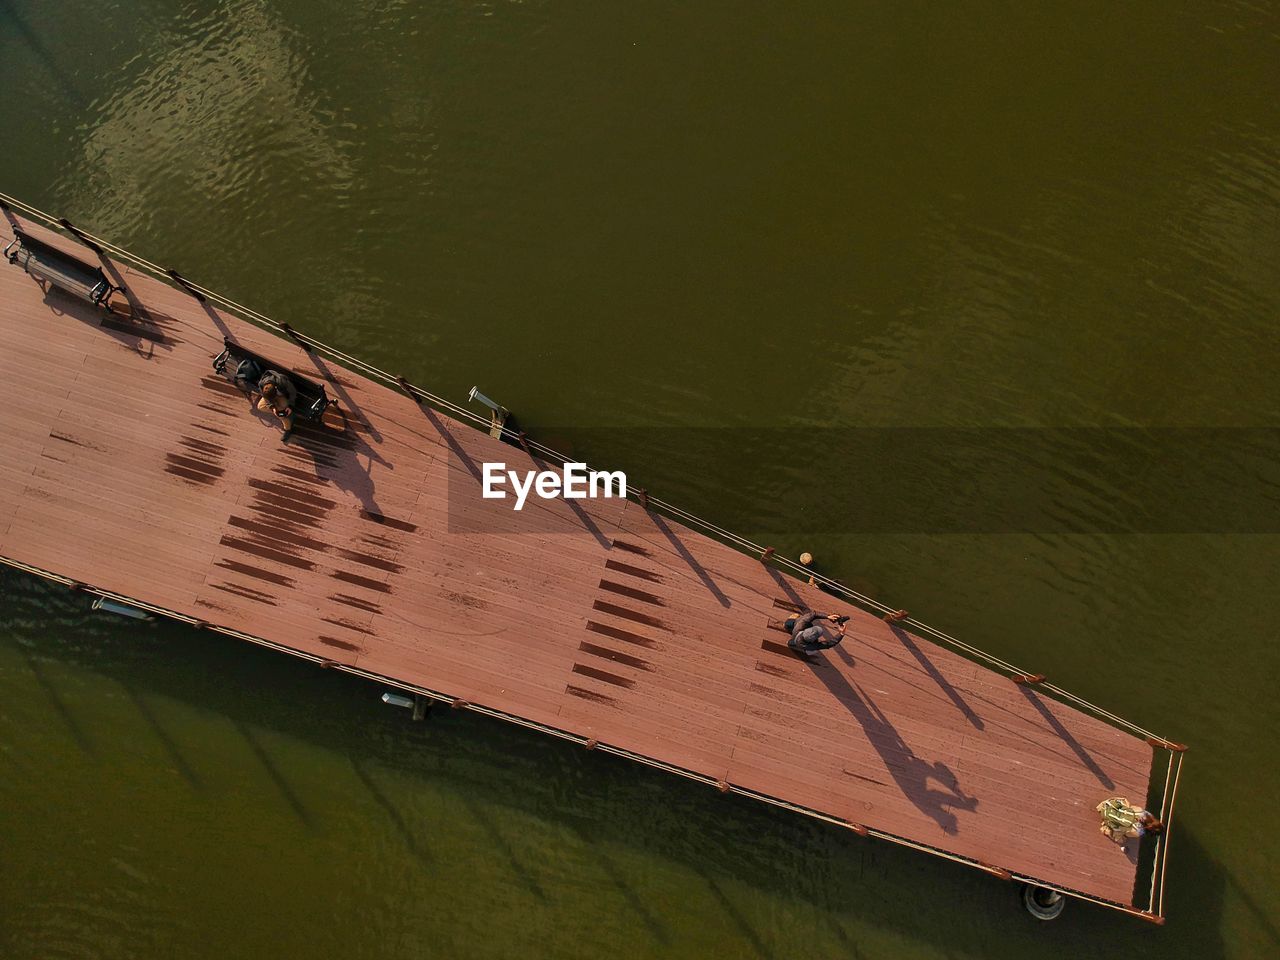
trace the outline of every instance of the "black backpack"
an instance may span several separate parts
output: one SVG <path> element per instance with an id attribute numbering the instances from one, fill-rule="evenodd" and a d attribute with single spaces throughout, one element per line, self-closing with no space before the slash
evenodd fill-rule
<path id="1" fill-rule="evenodd" d="M 259 364 L 254 359 L 246 358 L 239 363 L 234 376 L 234 380 L 241 383 L 245 386 L 256 387 L 264 372 Z"/>

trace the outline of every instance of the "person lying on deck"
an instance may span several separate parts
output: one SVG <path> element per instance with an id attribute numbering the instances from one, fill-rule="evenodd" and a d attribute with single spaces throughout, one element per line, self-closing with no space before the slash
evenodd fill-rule
<path id="1" fill-rule="evenodd" d="M 290 380 L 278 371 L 268 370 L 259 381 L 258 388 L 261 395 L 256 408 L 265 413 L 273 413 L 282 420 L 283 432 L 283 439 L 287 440 L 293 428 L 293 405 L 296 401 L 297 394 L 296 389 Z"/>
<path id="2" fill-rule="evenodd" d="M 819 651 L 836 646 L 843 640 L 848 616 L 827 615 L 813 611 L 809 611 L 797 617 L 788 618 L 784 625 L 793 634 L 787 644 L 790 648 L 806 656 L 816 655 Z M 829 635 L 826 625 L 819 621 L 825 621 L 837 625 L 838 629 L 835 636 Z"/>

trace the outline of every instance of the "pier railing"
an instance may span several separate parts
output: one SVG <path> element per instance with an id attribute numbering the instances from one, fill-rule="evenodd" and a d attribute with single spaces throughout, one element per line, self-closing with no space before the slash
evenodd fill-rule
<path id="1" fill-rule="evenodd" d="M 719 526 L 630 484 L 626 496 L 644 509 L 659 512 L 804 581 L 811 579 L 828 591 L 895 624 L 907 627 L 1017 682 L 1027 684 L 1146 741 L 1155 750 L 1168 752 L 1160 818 L 1167 826 L 1155 843 L 1148 907 L 1143 911 L 1059 887 L 1060 892 L 1162 921 L 1163 916 L 1164 882 L 1168 854 L 1169 830 L 1186 746 L 1158 735 L 1004 659 L 988 653 L 776 552 Z M 82 229 L 64 218 L 57 218 L 0 191 L 0 211 L 16 211 L 89 247 L 100 256 L 118 259 L 206 303 L 212 303 L 243 320 L 277 333 L 346 367 L 408 394 L 414 399 L 488 432 L 492 426 L 491 420 L 471 410 L 297 330 L 195 282 L 172 268 L 163 267 Z M 501 438 L 561 467 L 572 459 L 506 425 L 499 428 Z M 869 831 L 875 835 L 959 861 L 967 859 L 878 831 Z M 11 566 L 79 587 L 64 578 L 0 557 Z M 201 626 L 211 626 L 167 610 L 142 604 L 148 610 Z M 218 631 L 282 650 L 276 643 L 217 627 Z M 137 605 L 138 601 L 93 589 L 93 593 Z M 528 722 L 493 711 L 481 710 L 529 726 Z M 769 797 L 751 794 L 776 805 L 793 806 Z M 450 699 L 432 691 L 419 691 L 437 699 Z M 378 676 L 377 680 L 401 686 L 398 682 Z M 1040 880 L 1012 877 L 1044 886 Z M 992 872 L 1006 873 L 974 863 Z M 652 765 L 647 758 L 634 757 Z M 805 810 L 824 819 L 831 818 Z"/>

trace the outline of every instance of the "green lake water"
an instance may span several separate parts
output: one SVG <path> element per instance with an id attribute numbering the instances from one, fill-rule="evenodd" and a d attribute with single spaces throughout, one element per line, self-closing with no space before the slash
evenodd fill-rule
<path id="1" fill-rule="evenodd" d="M 26 576 L 0 571 L 0 958 L 601 958 L 1266 957 L 1280 955 L 1280 842 L 1276 835 L 1280 541 L 1214 527 L 1116 533 L 1112 508 L 1132 493 L 1074 460 L 1053 528 L 961 533 L 920 524 L 868 533 L 840 512 L 867 495 L 821 466 L 827 427 L 1192 427 L 1280 427 L 1276 319 L 1280 306 L 1280 12 L 1273 3 L 466 3 L 357 0 L 0 1 L 0 188 L 458 402 L 473 383 L 514 410 L 534 437 L 580 429 L 592 463 L 628 466 L 634 483 L 736 531 L 817 557 L 824 571 L 1191 747 L 1179 796 L 1164 928 L 1079 903 L 1054 924 L 1035 924 L 999 880 L 472 715 L 446 712 L 418 725 L 378 702 L 378 686 L 173 624 L 141 625 L 87 612 L 85 600 Z M 1212 502 L 1197 463 L 1149 464 Z M 968 493 L 1001 490 L 997 466 L 966 476 Z M 1262 504 L 1277 503 L 1270 473 L 1257 475 Z"/>

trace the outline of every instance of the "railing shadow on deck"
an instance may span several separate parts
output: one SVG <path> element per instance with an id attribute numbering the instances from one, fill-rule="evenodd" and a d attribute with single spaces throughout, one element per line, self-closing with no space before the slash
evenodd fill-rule
<path id="1" fill-rule="evenodd" d="M 649 516 L 653 524 L 666 538 L 675 550 L 722 607 L 728 608 L 731 602 L 702 565 L 697 560 L 665 519 L 656 513 L 651 512 Z"/>
<path id="2" fill-rule="evenodd" d="M 981 730 L 985 728 L 984 722 L 952 684 L 946 679 L 908 632 L 896 625 L 890 625 L 891 631 L 903 646 L 917 661 L 928 676 L 934 681 L 947 697 L 976 729 Z"/>
<path id="3" fill-rule="evenodd" d="M 371 419 L 365 416 L 361 408 L 351 397 L 341 380 L 339 373 L 331 367 L 313 350 L 307 350 L 306 355 L 323 381 L 332 388 L 339 407 L 357 420 L 363 429 L 367 430 L 374 443 L 382 443 L 382 436 Z"/>
<path id="4" fill-rule="evenodd" d="M 1019 690 L 1045 721 L 1053 731 L 1071 750 L 1079 760 L 1098 780 L 1102 787 L 1108 790 L 1115 789 L 1115 783 L 1103 770 L 1089 753 L 1051 711 L 1038 694 L 1025 685 L 1019 685 Z"/>

